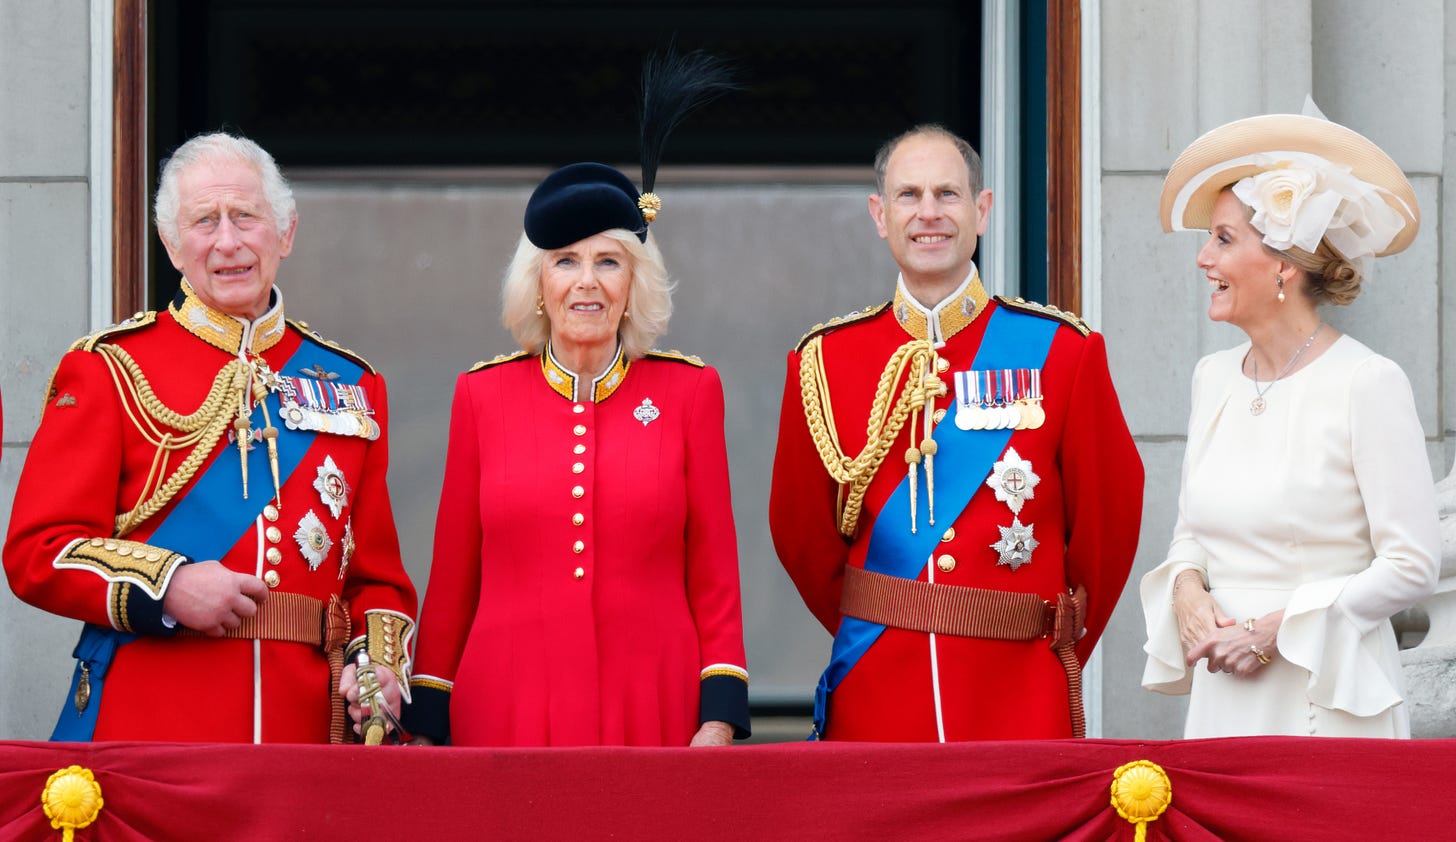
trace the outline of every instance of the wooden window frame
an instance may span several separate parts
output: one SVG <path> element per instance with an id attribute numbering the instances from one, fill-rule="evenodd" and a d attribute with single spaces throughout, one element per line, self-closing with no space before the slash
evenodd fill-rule
<path id="1" fill-rule="evenodd" d="M 1082 175 L 1081 64 L 1081 0 L 1048 0 L 1047 47 L 1047 126 L 1057 128 L 1047 133 L 1048 174 L 1047 197 L 1048 299 L 1051 304 L 1076 313 L 1082 313 L 1082 219 L 1081 179 Z"/>
<path id="2" fill-rule="evenodd" d="M 146 252 L 149 244 L 147 168 L 148 170 L 146 0 L 115 0 L 113 29 L 112 226 L 112 269 L 113 315 L 117 322 L 147 308 Z"/>

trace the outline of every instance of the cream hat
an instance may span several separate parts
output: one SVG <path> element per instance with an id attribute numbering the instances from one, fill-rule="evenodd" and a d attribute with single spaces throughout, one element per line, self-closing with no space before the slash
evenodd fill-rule
<path id="1" fill-rule="evenodd" d="M 1344 126 L 1316 117 L 1291 114 L 1272 114 L 1241 119 L 1213 129 L 1189 145 L 1176 159 L 1164 181 L 1160 201 L 1160 217 L 1164 230 L 1208 230 L 1213 206 L 1221 190 L 1233 184 L 1239 199 L 1256 211 L 1252 221 L 1269 245 L 1280 250 L 1295 244 L 1312 253 L 1323 235 L 1351 261 L 1397 253 L 1411 244 L 1419 228 L 1420 211 L 1411 184 L 1397 164 L 1373 142 Z"/>

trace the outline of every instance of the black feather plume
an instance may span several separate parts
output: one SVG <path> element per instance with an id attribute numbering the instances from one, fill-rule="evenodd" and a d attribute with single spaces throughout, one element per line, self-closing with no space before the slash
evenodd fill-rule
<path id="1" fill-rule="evenodd" d="M 731 65 L 722 59 L 699 49 L 680 55 L 672 46 L 665 51 L 652 55 L 644 63 L 642 77 L 642 107 L 640 127 L 640 146 L 643 192 L 652 192 L 663 147 L 668 136 L 689 112 L 731 91 L 741 89 Z"/>

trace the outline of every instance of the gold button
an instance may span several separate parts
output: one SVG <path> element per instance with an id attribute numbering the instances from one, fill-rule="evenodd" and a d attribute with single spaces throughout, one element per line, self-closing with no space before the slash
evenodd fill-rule
<path id="1" fill-rule="evenodd" d="M 581 526 L 584 522 L 584 515 L 581 513 L 575 513 L 572 519 L 573 524 L 577 526 Z"/>
<path id="2" fill-rule="evenodd" d="M 572 472 L 575 474 L 581 474 L 584 470 L 584 464 L 580 462 L 575 462 L 572 467 Z"/>
<path id="3" fill-rule="evenodd" d="M 573 406 L 573 413 L 580 414 L 585 412 L 584 406 L 578 403 Z"/>
<path id="4" fill-rule="evenodd" d="M 265 535 L 268 541 L 273 543 L 277 543 L 281 541 L 282 535 L 281 530 L 275 526 L 269 526 L 265 531 Z"/>
<path id="5" fill-rule="evenodd" d="M 947 542 L 951 541 L 955 538 L 956 534 L 954 527 L 952 527 L 946 530 L 946 531 L 941 539 L 942 542 Z"/>
<path id="6" fill-rule="evenodd" d="M 583 541 L 578 540 L 573 543 L 573 552 L 579 554 L 584 551 L 585 545 Z"/>
<path id="7" fill-rule="evenodd" d="M 156 551 L 146 553 L 146 560 L 150 562 L 156 562 L 161 560 L 162 554 Z"/>
<path id="8" fill-rule="evenodd" d="M 94 538 L 90 541 L 90 545 L 94 547 L 103 547 L 106 543 L 104 539 L 100 538 Z"/>
<path id="9" fill-rule="evenodd" d="M 109 551 L 117 551 L 119 545 L 114 542 L 109 540 L 104 542 L 104 548 Z"/>
<path id="10" fill-rule="evenodd" d="M 127 557 L 131 556 L 132 552 L 131 548 L 127 546 L 120 546 L 116 551 L 116 555 L 123 557 Z"/>
<path id="11" fill-rule="evenodd" d="M 585 435 L 586 431 L 586 426 L 578 424 L 573 429 L 573 433 L 577 436 L 581 436 Z"/>
<path id="12" fill-rule="evenodd" d="M 950 366 L 949 361 L 944 358 L 938 358 L 936 364 L 936 371 L 942 373 L 948 370 Z"/>
<path id="13" fill-rule="evenodd" d="M 946 409 L 936 409 L 933 415 L 933 419 L 936 424 L 940 423 L 943 419 L 946 414 Z"/>
<path id="14" fill-rule="evenodd" d="M 279 510 L 271 504 L 265 506 L 263 513 L 266 520 L 270 522 L 276 522 L 279 517 Z"/>
<path id="15" fill-rule="evenodd" d="M 575 498 L 579 498 L 583 497 L 584 493 L 584 488 L 580 485 L 573 487 L 571 494 Z"/>
<path id="16" fill-rule="evenodd" d="M 275 565 L 280 564 L 282 560 L 282 555 L 280 550 L 276 547 L 269 547 L 265 553 L 265 557 L 268 562 Z"/>
<path id="17" fill-rule="evenodd" d="M 574 577 L 579 580 L 584 578 L 585 572 L 584 568 L 580 567 L 576 567 L 573 573 Z"/>
<path id="18" fill-rule="evenodd" d="M 276 570 L 267 570 L 263 577 L 266 584 L 269 588 L 276 588 L 282 579 Z"/>
<path id="19" fill-rule="evenodd" d="M 581 455 L 585 452 L 586 448 L 584 444 L 577 444 L 573 449 L 573 453 L 577 455 Z"/>
<path id="20" fill-rule="evenodd" d="M 955 569 L 956 565 L 956 561 L 953 556 L 947 554 L 940 556 L 937 560 L 937 567 L 943 572 L 949 573 Z"/>

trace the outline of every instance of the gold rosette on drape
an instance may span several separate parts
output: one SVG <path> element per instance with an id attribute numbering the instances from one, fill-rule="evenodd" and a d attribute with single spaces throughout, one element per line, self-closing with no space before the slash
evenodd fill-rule
<path id="1" fill-rule="evenodd" d="M 75 830 L 87 827 L 97 818 L 104 805 L 100 786 L 89 769 L 73 764 L 50 775 L 41 795 L 42 806 L 53 828 L 63 831 L 63 842 L 72 842 Z"/>
<path id="2" fill-rule="evenodd" d="M 1138 760 L 1119 767 L 1114 773 L 1114 778 L 1111 788 L 1111 804 L 1122 818 L 1135 825 L 1135 839 L 1140 842 L 1146 839 L 1146 825 L 1160 817 L 1172 801 L 1171 782 L 1163 769 L 1156 764 L 1146 760 Z"/>

